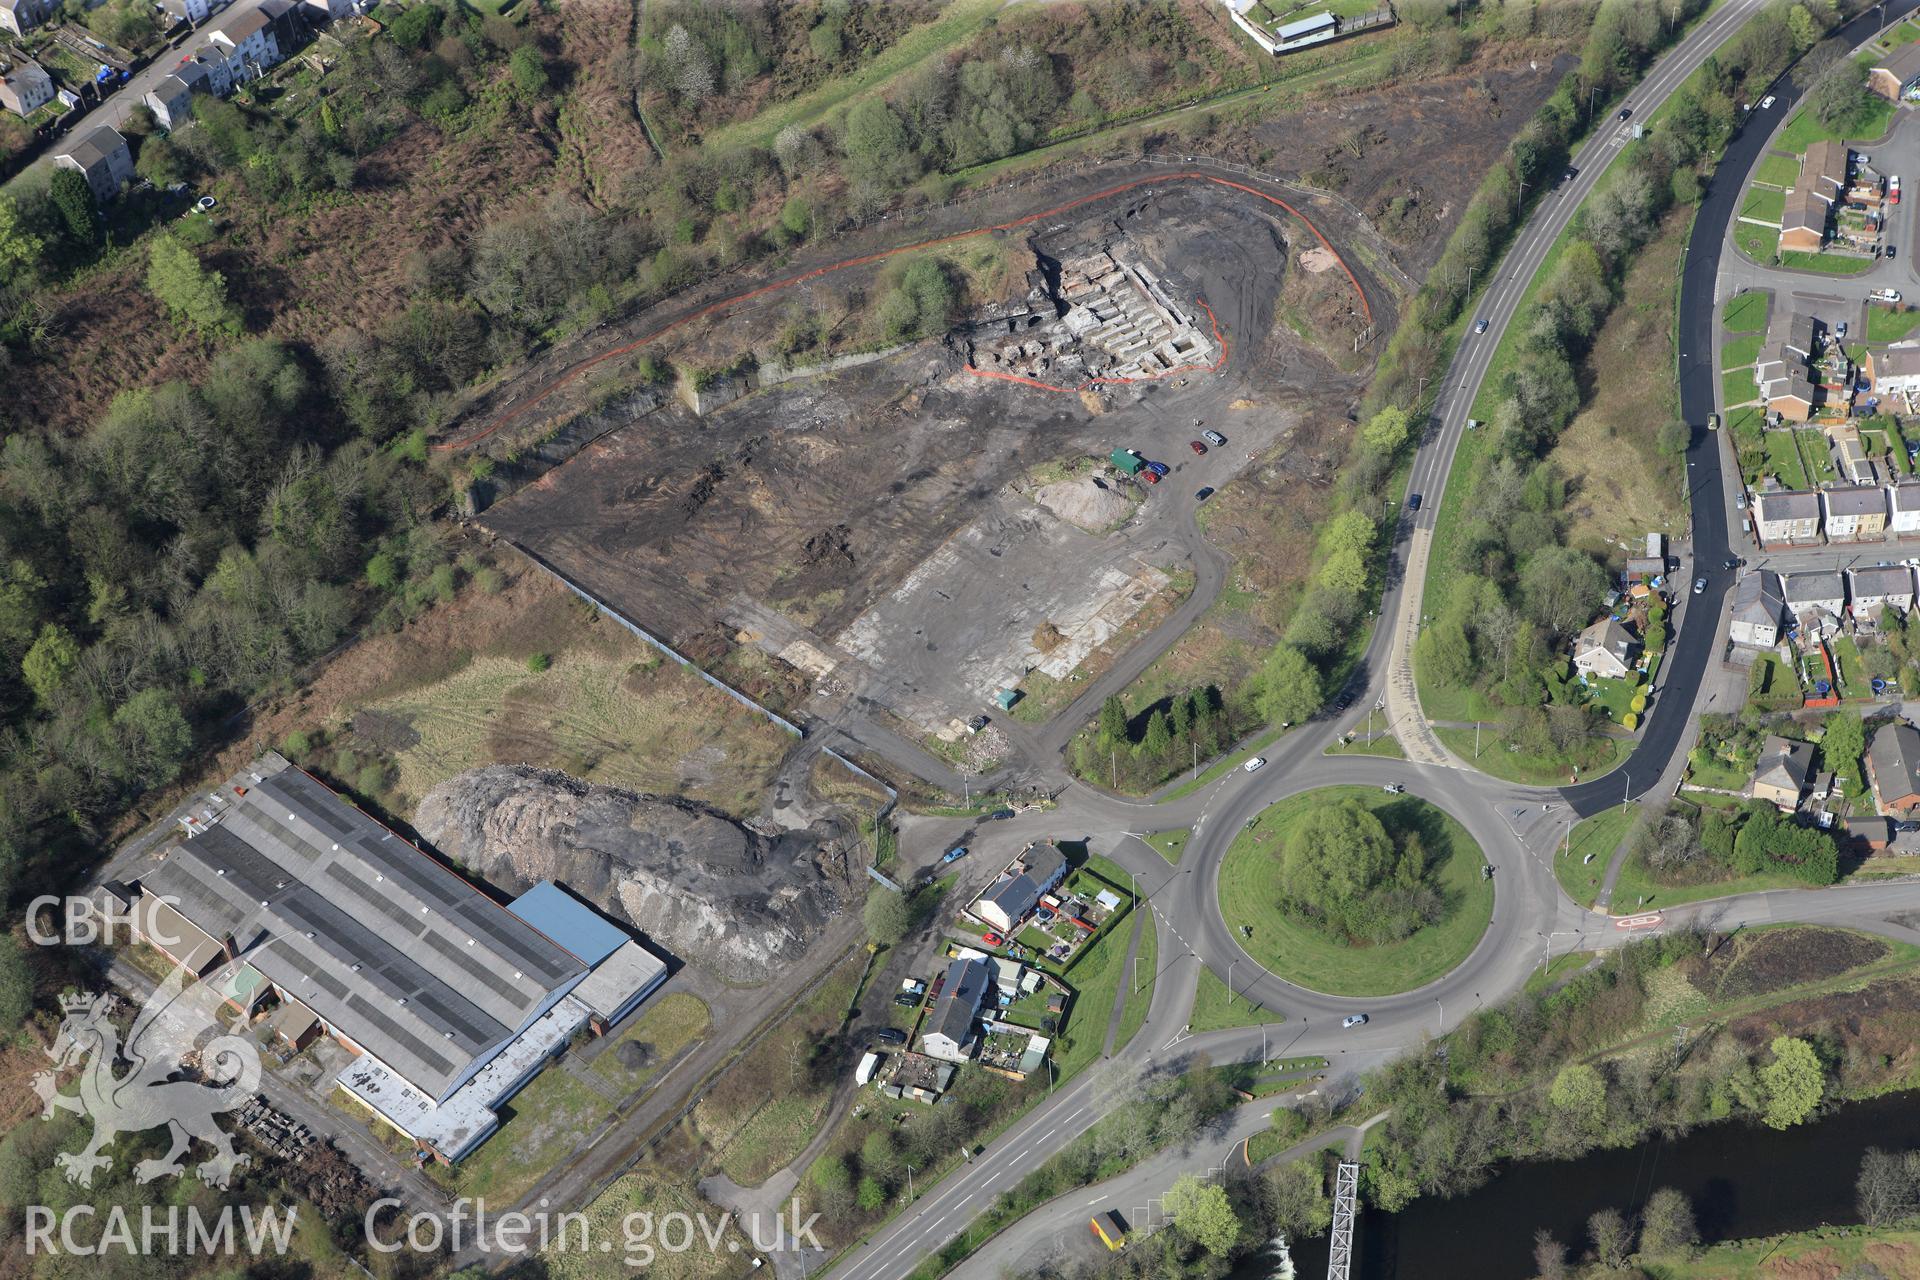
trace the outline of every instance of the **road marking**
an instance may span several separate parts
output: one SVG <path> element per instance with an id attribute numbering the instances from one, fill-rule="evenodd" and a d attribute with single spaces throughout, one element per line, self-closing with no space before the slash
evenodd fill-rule
<path id="1" fill-rule="evenodd" d="M 1623 929 L 1629 929 L 1653 927 L 1661 923 L 1663 916 L 1657 913 L 1628 917 L 1616 918 L 1614 922 L 1616 928 Z"/>

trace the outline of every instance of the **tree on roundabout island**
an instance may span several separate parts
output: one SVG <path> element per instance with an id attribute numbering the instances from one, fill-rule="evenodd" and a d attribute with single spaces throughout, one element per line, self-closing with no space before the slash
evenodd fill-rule
<path id="1" fill-rule="evenodd" d="M 1254 962 L 1284 980 L 1331 995 L 1381 995 L 1414 989 L 1442 976 L 1467 958 L 1490 923 L 1495 887 L 1484 875 L 1485 861 L 1466 829 L 1442 810 L 1416 797 L 1360 786 L 1336 786 L 1295 795 L 1270 807 L 1238 834 L 1221 865 L 1218 888 L 1220 911 L 1235 940 Z"/>

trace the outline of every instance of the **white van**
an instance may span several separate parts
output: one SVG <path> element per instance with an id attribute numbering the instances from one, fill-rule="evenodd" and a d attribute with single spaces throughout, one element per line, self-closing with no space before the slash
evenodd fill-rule
<path id="1" fill-rule="evenodd" d="M 1242 766 L 1244 771 L 1250 773 L 1257 771 L 1266 764 L 1265 758 L 1256 756 L 1250 759 Z"/>

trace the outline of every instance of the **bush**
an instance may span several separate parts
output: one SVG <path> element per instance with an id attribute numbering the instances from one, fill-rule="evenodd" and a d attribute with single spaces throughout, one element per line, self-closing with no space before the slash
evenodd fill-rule
<path id="1" fill-rule="evenodd" d="M 527 668 L 534 673 L 541 673 L 550 669 L 552 662 L 551 655 L 545 652 L 536 652 L 527 659 Z"/>

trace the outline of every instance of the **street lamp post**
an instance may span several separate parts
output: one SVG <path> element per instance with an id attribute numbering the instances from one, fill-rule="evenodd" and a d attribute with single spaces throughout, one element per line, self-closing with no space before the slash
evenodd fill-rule
<path id="1" fill-rule="evenodd" d="M 1233 970 L 1237 963 L 1237 959 L 1230 961 L 1228 981 L 1229 991 L 1229 1007 L 1231 1008 L 1235 995 L 1235 991 L 1233 985 Z"/>

